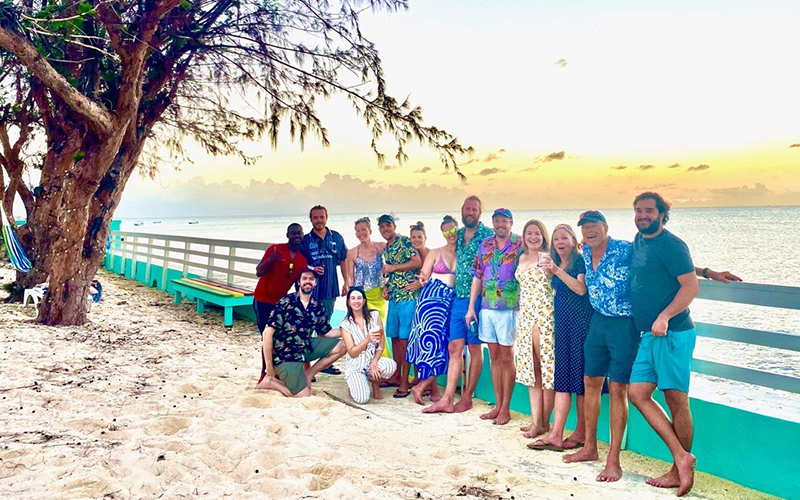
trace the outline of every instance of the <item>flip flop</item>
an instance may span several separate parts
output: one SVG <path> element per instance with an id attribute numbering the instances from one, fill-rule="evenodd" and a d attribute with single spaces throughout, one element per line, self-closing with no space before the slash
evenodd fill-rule
<path id="1" fill-rule="evenodd" d="M 320 371 L 324 373 L 332 375 L 339 375 L 343 372 L 337 368 L 333 366 L 331 366 L 327 368 Z"/>
<path id="2" fill-rule="evenodd" d="M 571 445 L 569 446 L 565 446 L 564 449 L 567 450 L 572 450 L 582 448 L 585 444 L 582 442 L 573 441 L 568 439 L 564 443 Z"/>
<path id="3" fill-rule="evenodd" d="M 541 439 L 537 441 L 529 444 L 526 446 L 530 449 L 538 451 L 547 451 L 564 452 L 565 450 L 564 448 L 543 442 Z"/>
<path id="4" fill-rule="evenodd" d="M 396 390 L 392 397 L 397 399 L 404 398 L 408 397 L 410 392 L 408 391 L 402 391 L 398 390 Z"/>

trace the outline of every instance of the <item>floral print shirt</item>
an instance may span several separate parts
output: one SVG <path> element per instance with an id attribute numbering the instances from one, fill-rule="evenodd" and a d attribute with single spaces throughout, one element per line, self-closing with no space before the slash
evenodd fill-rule
<path id="1" fill-rule="evenodd" d="M 309 302 L 308 307 L 304 307 L 297 293 L 290 293 L 282 298 L 271 313 L 267 321 L 267 325 L 275 330 L 273 337 L 273 364 L 276 366 L 283 362 L 305 362 L 304 356 L 311 351 L 311 337 L 314 332 L 318 337 L 326 334 L 332 329 L 324 308 L 317 300 L 312 297 Z"/>
<path id="2" fill-rule="evenodd" d="M 583 246 L 583 256 L 586 267 L 585 279 L 592 307 L 598 312 L 606 316 L 615 317 L 632 317 L 631 280 L 631 267 L 633 251 L 633 246 L 631 242 L 609 238 L 608 246 L 596 270 L 593 267 L 591 249 L 587 244 Z"/>
<path id="3" fill-rule="evenodd" d="M 472 270 L 479 247 L 482 242 L 494 234 L 493 230 L 489 228 L 482 223 L 479 224 L 470 240 L 465 246 L 464 242 L 466 229 L 464 226 L 458 230 L 458 237 L 456 245 L 456 253 L 457 259 L 456 266 L 455 293 L 457 298 L 469 298 L 473 277 Z"/>
<path id="4" fill-rule="evenodd" d="M 419 290 L 409 291 L 404 288 L 411 282 L 415 280 L 419 270 L 417 269 L 408 271 L 394 272 L 388 274 L 387 285 L 389 296 L 389 300 L 395 302 L 402 302 L 410 300 L 416 300 L 418 296 Z M 384 251 L 384 260 L 386 264 L 393 265 L 405 264 L 418 254 L 408 237 L 397 234 L 391 244 L 387 244 Z"/>
<path id="5" fill-rule="evenodd" d="M 522 243 L 522 238 L 512 233 L 502 250 L 497 248 L 496 236 L 492 236 L 484 240 L 479 247 L 472 271 L 473 276 L 482 280 L 482 290 L 481 309 L 487 309 L 513 310 L 518 308 L 518 301 L 519 285 L 515 275 Z"/>

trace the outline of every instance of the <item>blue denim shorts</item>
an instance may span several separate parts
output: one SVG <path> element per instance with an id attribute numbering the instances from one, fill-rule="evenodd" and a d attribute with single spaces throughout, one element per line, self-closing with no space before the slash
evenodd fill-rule
<path id="1" fill-rule="evenodd" d="M 415 299 L 406 301 L 399 302 L 389 301 L 386 324 L 385 329 L 386 338 L 397 338 L 407 340 L 410 336 L 415 309 L 416 303 Z"/>
<path id="2" fill-rule="evenodd" d="M 649 332 L 644 332 L 633 367 L 631 378 L 631 383 L 651 383 L 656 385 L 659 390 L 677 390 L 685 393 L 689 393 L 689 387 L 692 361 L 696 340 L 696 330 L 693 328 L 688 330 L 678 331 L 669 330 L 666 336 L 654 336 Z"/>

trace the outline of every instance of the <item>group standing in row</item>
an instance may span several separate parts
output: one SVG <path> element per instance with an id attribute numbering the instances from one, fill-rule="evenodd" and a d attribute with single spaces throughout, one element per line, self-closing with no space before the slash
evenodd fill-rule
<path id="1" fill-rule="evenodd" d="M 461 229 L 454 218 L 446 215 L 439 226 L 447 244 L 431 251 L 425 247 L 425 228 L 420 224 L 411 227 L 411 239 L 398 234 L 391 214 L 378 218 L 378 229 L 386 243 L 372 242 L 370 218 L 356 219 L 354 226 L 359 245 L 348 251 L 340 234 L 327 228 L 327 210 L 317 205 L 309 213 L 314 230 L 304 237 L 299 223 L 288 226 L 286 245 L 271 245 L 256 270 L 260 277 L 254 304 L 262 337 L 262 374 L 257 387 L 276 390 L 287 396 L 308 395 L 313 377 L 345 354 L 345 378 L 351 397 L 359 404 L 381 397 L 380 386 L 398 386 L 393 397 L 405 397 L 411 392 L 420 405 L 428 394 L 433 402 L 423 413 L 466 411 L 472 407 L 472 397 L 483 365 L 482 344 L 487 344 L 496 403 L 493 409 L 480 417 L 502 426 L 510 421 L 510 400 L 516 381 L 529 387 L 531 423 L 521 429 L 528 438 L 539 438 L 528 445 L 531 449 L 560 451 L 583 448 L 564 457 L 565 462 L 597 460 L 597 426 L 602 392 L 610 392 L 611 448 L 598 481 L 617 481 L 622 475 L 619 456 L 627 415 L 628 396 L 665 442 L 675 458 L 672 471 L 648 482 L 657 487 L 677 487 L 679 497 L 692 489 L 694 458 L 691 454 L 692 424 L 687 395 L 695 333 L 687 307 L 699 290 L 696 275 L 727 282 L 738 277 L 694 267 L 686 244 L 663 227 L 669 219 L 669 205 L 657 192 L 638 195 L 634 202 L 637 235 L 633 243 L 609 238 L 605 215 L 593 209 L 580 215 L 581 243 L 569 224 L 558 224 L 550 235 L 541 221 L 527 221 L 520 236 L 512 233 L 513 215 L 509 209 L 499 208 L 492 213 L 492 231 L 480 222 L 482 207 L 478 197 L 467 197 L 461 209 Z M 337 330 L 328 323 L 339 289 L 336 267 L 341 267 L 347 314 Z M 575 432 L 565 440 L 563 434 L 573 395 L 577 396 L 578 421 Z M 458 403 L 455 396 L 467 346 L 470 366 Z M 651 396 L 656 388 L 663 391 L 673 420 Z M 440 395 L 436 377 L 447 374 L 445 392 Z M 418 384 L 410 388 L 409 375 L 412 364 Z M 298 291 L 283 296 L 295 282 Z"/>

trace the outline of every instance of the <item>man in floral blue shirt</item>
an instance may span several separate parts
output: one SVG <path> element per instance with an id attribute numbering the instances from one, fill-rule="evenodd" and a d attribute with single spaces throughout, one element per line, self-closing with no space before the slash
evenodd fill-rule
<path id="1" fill-rule="evenodd" d="M 258 383 L 257 388 L 275 390 L 288 397 L 302 397 L 311 395 L 310 384 L 313 377 L 345 354 L 346 350 L 340 339 L 339 329 L 332 329 L 323 305 L 311 296 L 317 281 L 317 276 L 312 267 L 301 272 L 297 283 L 298 291 L 287 295 L 281 299 L 270 314 L 263 335 L 263 351 L 266 364 L 266 376 Z M 311 360 L 319 360 L 306 370 L 303 365 Z"/>
<path id="2" fill-rule="evenodd" d="M 585 404 L 586 439 L 584 447 L 576 453 L 563 457 L 566 463 L 598 460 L 597 431 L 601 392 L 605 378 L 609 377 L 611 441 L 605 468 L 597 477 L 597 481 L 612 482 L 621 479 L 622 471 L 619 458 L 622 440 L 628 416 L 627 391 L 633 365 L 638 349 L 640 336 L 633 323 L 630 279 L 633 245 L 629 242 L 608 237 L 608 225 L 603 214 L 595 209 L 582 213 L 579 222 L 585 243 L 583 255 L 586 266 L 586 284 L 591 304 L 594 310 L 584 347 L 585 363 Z"/>

